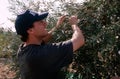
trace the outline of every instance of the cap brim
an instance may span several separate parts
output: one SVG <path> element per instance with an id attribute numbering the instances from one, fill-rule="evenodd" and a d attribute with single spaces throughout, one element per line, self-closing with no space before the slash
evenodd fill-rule
<path id="1" fill-rule="evenodd" d="M 45 12 L 38 15 L 38 20 L 42 20 L 46 18 L 47 18 L 47 17 L 49 13 L 47 12 Z"/>

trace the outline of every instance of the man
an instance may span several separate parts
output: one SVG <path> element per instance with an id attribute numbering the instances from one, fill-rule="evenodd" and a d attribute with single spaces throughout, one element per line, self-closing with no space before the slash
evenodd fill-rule
<path id="1" fill-rule="evenodd" d="M 55 27 L 49 32 L 46 30 L 47 22 L 43 20 L 48 16 L 48 13 L 43 13 L 39 14 L 30 10 L 26 10 L 23 14 L 18 15 L 16 20 L 15 22 L 15 26 L 17 34 L 21 36 L 21 40 L 24 42 L 20 47 L 18 51 L 18 56 L 20 68 L 21 79 L 57 79 L 61 78 L 58 75 L 58 74 L 61 68 L 65 66 L 70 64 L 72 62 L 73 52 L 77 50 L 79 48 L 84 44 L 84 39 L 83 35 L 81 31 L 77 25 L 78 20 L 76 16 L 74 16 L 70 17 L 69 21 L 73 30 L 73 35 L 71 39 L 63 42 L 58 43 L 54 43 L 48 44 L 46 43 L 51 37 L 52 32 L 64 21 L 65 17 L 66 16 L 62 16 L 58 21 Z"/>

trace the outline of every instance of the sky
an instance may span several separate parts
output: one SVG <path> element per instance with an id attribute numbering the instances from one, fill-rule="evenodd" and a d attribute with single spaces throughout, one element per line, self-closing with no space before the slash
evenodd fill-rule
<path id="1" fill-rule="evenodd" d="M 8 27 L 12 29 L 13 31 L 14 29 L 13 25 L 14 27 L 14 24 L 10 21 L 7 19 L 12 16 L 12 12 L 11 14 L 8 9 L 9 4 L 7 0 L 0 0 L 0 27 L 8 28 Z"/>
<path id="2" fill-rule="evenodd" d="M 8 7 L 9 5 L 8 0 L 0 0 L 0 27 L 7 28 L 5 29 L 9 28 L 13 30 L 14 31 L 15 31 L 14 27 L 14 23 L 13 23 L 9 20 L 7 19 L 11 17 L 12 17 L 12 13 L 9 12 Z M 78 3 L 79 1 L 82 2 L 85 0 L 77 0 Z"/>

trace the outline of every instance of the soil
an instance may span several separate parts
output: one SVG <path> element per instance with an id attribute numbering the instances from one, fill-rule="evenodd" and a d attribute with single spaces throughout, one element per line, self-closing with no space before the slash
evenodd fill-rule
<path id="1" fill-rule="evenodd" d="M 0 79 L 13 79 L 15 76 L 15 72 L 11 70 L 11 65 L 7 62 L 9 61 L 3 58 L 0 58 Z"/>

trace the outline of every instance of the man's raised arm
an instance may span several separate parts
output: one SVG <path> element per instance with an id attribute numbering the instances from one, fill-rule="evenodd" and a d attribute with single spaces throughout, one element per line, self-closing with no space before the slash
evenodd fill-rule
<path id="1" fill-rule="evenodd" d="M 71 40 L 73 44 L 73 51 L 75 51 L 80 48 L 80 47 L 84 45 L 85 41 L 84 37 L 81 30 L 80 29 L 77 25 L 78 21 L 77 17 L 75 16 L 71 16 L 69 20 L 70 23 L 74 33 L 73 34 L 72 38 L 71 39 Z"/>

